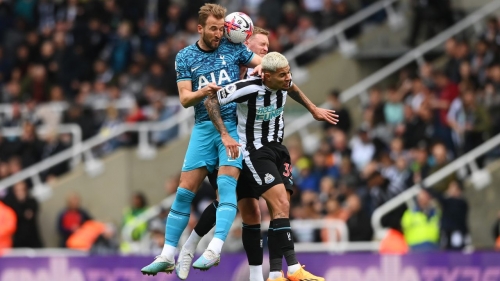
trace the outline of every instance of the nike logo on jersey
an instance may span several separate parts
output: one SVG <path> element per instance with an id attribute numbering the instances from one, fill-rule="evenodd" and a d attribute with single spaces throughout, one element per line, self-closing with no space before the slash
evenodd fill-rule
<path id="1" fill-rule="evenodd" d="M 193 72 L 197 70 L 197 69 L 201 67 L 202 66 L 196 66 L 198 67 L 193 67 L 191 68 L 191 72 Z"/>

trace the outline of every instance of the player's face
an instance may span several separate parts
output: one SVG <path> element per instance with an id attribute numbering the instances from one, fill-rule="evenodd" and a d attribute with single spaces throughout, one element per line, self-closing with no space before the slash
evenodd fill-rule
<path id="1" fill-rule="evenodd" d="M 203 45 L 211 50 L 214 50 L 218 48 L 224 32 L 224 18 L 218 19 L 210 15 L 207 19 L 205 26 L 198 25 L 198 32 L 200 35 Z"/>
<path id="2" fill-rule="evenodd" d="M 249 38 L 250 39 L 246 42 L 245 42 L 247 46 L 250 50 L 256 54 L 261 57 L 265 56 L 268 52 L 269 42 L 269 40 L 267 36 L 263 34 L 256 34 Z"/>
<path id="3" fill-rule="evenodd" d="M 290 66 L 285 67 L 277 69 L 275 72 L 267 73 L 265 73 L 268 79 L 266 79 L 268 82 L 268 87 L 272 89 L 277 89 L 286 90 L 290 87 L 291 77 Z"/>

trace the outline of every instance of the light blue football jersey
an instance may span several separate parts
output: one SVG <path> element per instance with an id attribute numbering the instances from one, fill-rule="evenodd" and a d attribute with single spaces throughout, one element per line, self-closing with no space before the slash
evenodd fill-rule
<path id="1" fill-rule="evenodd" d="M 213 82 L 222 87 L 239 80 L 239 65 L 244 65 L 248 63 L 252 60 L 254 54 L 243 44 L 234 44 L 223 38 L 220 43 L 219 47 L 213 51 L 205 51 L 200 48 L 197 43 L 186 47 L 179 52 L 176 57 L 175 67 L 177 75 L 177 82 L 182 81 L 192 81 L 192 90 L 195 91 Z M 236 121 L 236 103 L 231 103 L 221 107 L 221 116 L 224 121 Z M 203 101 L 195 105 L 195 122 L 197 123 L 210 120 Z"/>

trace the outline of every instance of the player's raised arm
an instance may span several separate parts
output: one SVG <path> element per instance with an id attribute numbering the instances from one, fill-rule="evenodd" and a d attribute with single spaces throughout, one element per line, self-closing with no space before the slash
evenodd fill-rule
<path id="1" fill-rule="evenodd" d="M 303 92 L 299 89 L 297 85 L 293 84 L 288 90 L 288 94 L 291 98 L 305 107 L 312 115 L 316 120 L 321 121 L 326 121 L 333 124 L 337 124 L 339 120 L 337 115 L 336 115 L 334 110 L 319 108 L 311 102 Z"/>
<path id="2" fill-rule="evenodd" d="M 192 84 L 190 80 L 180 81 L 177 84 L 178 86 L 180 102 L 184 108 L 187 108 L 195 105 L 202 101 L 205 97 L 215 92 L 221 88 L 214 83 L 210 83 L 206 86 L 196 91 L 192 92 Z"/>

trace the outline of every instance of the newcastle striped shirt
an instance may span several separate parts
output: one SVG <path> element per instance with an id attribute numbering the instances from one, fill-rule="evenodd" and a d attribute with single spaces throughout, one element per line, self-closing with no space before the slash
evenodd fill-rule
<path id="1" fill-rule="evenodd" d="M 237 103 L 237 118 L 238 124 L 237 128 L 240 143 L 245 149 L 249 151 L 260 148 L 267 143 L 274 142 L 281 143 L 284 136 L 284 128 L 283 111 L 287 96 L 287 91 L 270 89 L 263 84 L 263 80 L 259 77 L 252 77 L 228 85 L 217 92 L 218 99 L 221 106 L 233 102 Z"/>

